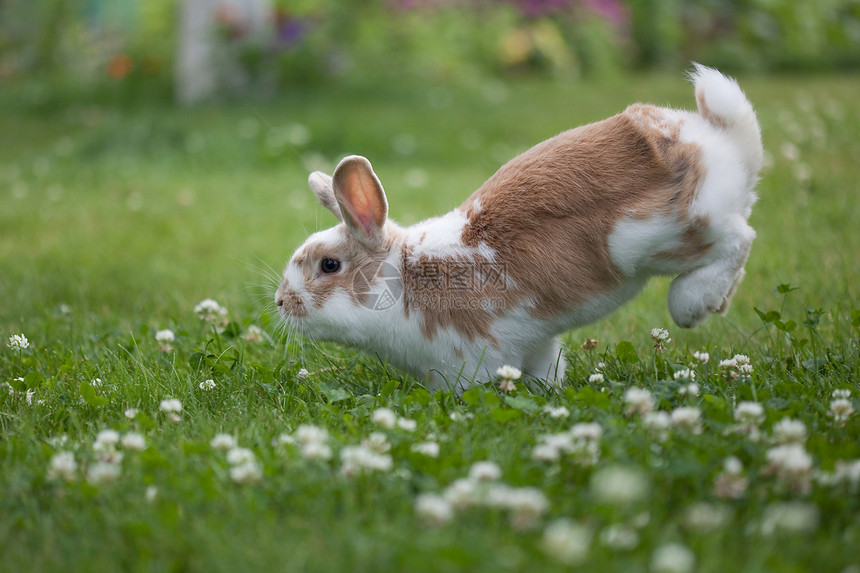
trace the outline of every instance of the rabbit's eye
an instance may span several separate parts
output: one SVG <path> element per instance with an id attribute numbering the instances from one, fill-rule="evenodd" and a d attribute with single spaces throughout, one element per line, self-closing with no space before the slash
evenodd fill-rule
<path id="1" fill-rule="evenodd" d="M 338 260 L 330 258 L 323 258 L 320 264 L 320 268 L 323 273 L 329 274 L 334 273 L 340 270 L 341 264 Z"/>

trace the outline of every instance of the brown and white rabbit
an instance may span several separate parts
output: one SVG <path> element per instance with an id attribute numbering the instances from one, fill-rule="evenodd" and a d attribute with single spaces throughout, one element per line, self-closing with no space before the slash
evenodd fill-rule
<path id="1" fill-rule="evenodd" d="M 342 224 L 310 236 L 287 265 L 274 298 L 286 322 L 304 336 L 357 346 L 429 381 L 430 388 L 462 390 L 477 381 L 491 379 L 501 365 L 517 366 L 530 376 L 557 384 L 563 378 L 566 364 L 557 334 L 599 319 L 635 296 L 652 275 L 674 275 L 668 295 L 668 309 L 677 325 L 691 329 L 711 313 L 724 313 L 739 283 L 755 232 L 747 223 L 756 196 L 754 190 L 763 155 L 760 131 L 753 108 L 734 80 L 698 64 L 692 74 L 699 113 L 635 104 L 610 119 L 572 129 L 541 143 L 508 162 L 459 207 L 444 215 L 404 228 L 389 219 L 385 191 L 367 159 L 354 155 L 341 160 L 332 177 L 317 171 L 309 176 L 309 187 Z"/>

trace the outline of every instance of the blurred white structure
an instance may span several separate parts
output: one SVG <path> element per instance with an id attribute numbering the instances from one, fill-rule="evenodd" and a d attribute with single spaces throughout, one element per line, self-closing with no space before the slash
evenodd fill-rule
<path id="1" fill-rule="evenodd" d="M 220 88 L 241 86 L 247 79 L 234 57 L 226 47 L 226 41 L 218 37 L 219 29 L 228 34 L 232 32 L 247 36 L 265 34 L 272 23 L 272 9 L 270 0 L 181 0 L 180 5 L 178 51 L 175 70 L 176 97 L 180 103 L 191 104 L 205 99 L 216 93 Z"/>

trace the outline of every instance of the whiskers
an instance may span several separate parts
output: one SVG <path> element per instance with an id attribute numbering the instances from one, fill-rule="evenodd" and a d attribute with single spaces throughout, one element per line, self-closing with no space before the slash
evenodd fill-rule
<path id="1" fill-rule="evenodd" d="M 301 320 L 283 316 L 275 301 L 275 294 L 282 280 L 282 274 L 259 257 L 255 257 L 256 261 L 244 263 L 247 270 L 257 276 L 257 280 L 246 284 L 245 289 L 250 295 L 257 312 L 256 319 L 271 335 L 276 345 L 282 346 L 282 360 L 295 360 L 303 365 L 309 361 L 309 353 L 321 357 L 323 362 L 331 366 L 338 366 L 341 360 L 327 352 L 320 343 L 308 335 Z"/>

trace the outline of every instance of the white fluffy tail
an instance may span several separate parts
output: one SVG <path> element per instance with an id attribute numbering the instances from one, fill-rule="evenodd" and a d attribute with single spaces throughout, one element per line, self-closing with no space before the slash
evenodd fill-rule
<path id="1" fill-rule="evenodd" d="M 763 150 L 759 125 L 753 107 L 734 79 L 728 78 L 715 69 L 695 63 L 691 76 L 695 86 L 695 95 L 700 115 L 713 126 L 725 130 L 741 151 L 744 164 L 748 171 L 751 181 L 755 181 L 763 162 Z"/>

